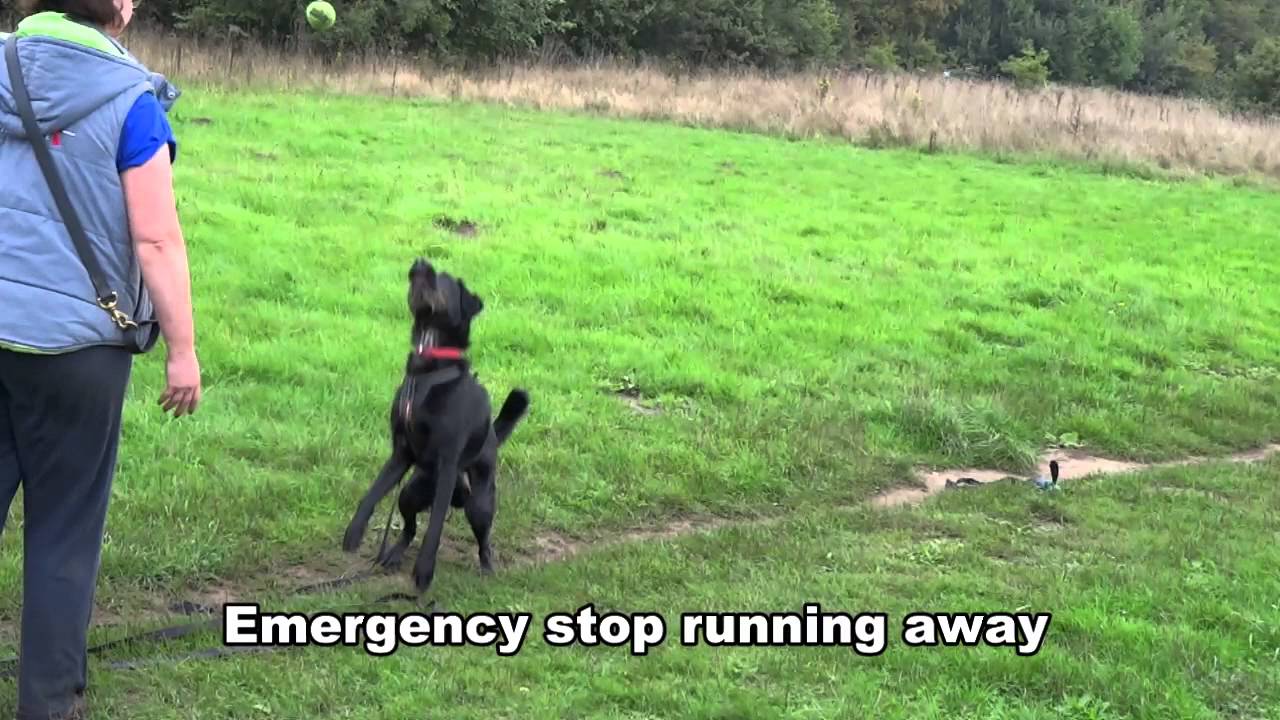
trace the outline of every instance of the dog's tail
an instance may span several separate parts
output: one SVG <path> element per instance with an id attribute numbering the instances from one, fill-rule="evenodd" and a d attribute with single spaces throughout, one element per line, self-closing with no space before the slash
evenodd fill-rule
<path id="1" fill-rule="evenodd" d="M 494 429 L 499 447 L 509 438 L 518 424 L 527 413 L 530 403 L 530 396 L 525 390 L 517 389 L 510 392 L 501 408 L 494 422 Z"/>

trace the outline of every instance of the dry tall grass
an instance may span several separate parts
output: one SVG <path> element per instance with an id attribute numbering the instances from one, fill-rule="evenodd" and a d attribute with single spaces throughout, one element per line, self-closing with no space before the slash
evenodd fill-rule
<path id="1" fill-rule="evenodd" d="M 794 137 L 834 136 L 873 146 L 909 146 L 1003 154 L 1029 154 L 1132 167 L 1158 167 L 1175 174 L 1255 175 L 1280 180 L 1280 122 L 1231 117 L 1202 102 L 1140 96 L 1101 89 L 1053 87 L 1042 91 L 1022 92 L 1005 83 L 855 72 L 822 76 L 808 72 L 775 77 L 753 72 L 709 72 L 683 77 L 652 68 L 595 63 L 572 66 L 546 63 L 514 65 L 479 73 L 426 69 L 421 65 L 388 57 L 326 64 L 304 54 L 242 43 L 211 45 L 154 34 L 135 33 L 127 41 L 133 51 L 153 68 L 189 82 L 285 89 L 308 89 L 491 102 L 545 109 L 586 111 L 613 116 L 665 120 L 699 126 L 781 134 Z"/>

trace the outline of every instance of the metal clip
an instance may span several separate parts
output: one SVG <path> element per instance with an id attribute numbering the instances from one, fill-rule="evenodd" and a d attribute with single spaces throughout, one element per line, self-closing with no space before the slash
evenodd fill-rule
<path id="1" fill-rule="evenodd" d="M 100 307 L 108 312 L 112 317 L 113 322 L 122 330 L 135 329 L 139 326 L 127 317 L 129 316 L 116 308 L 118 300 L 116 293 L 112 292 L 108 301 L 99 297 L 98 302 Z"/>

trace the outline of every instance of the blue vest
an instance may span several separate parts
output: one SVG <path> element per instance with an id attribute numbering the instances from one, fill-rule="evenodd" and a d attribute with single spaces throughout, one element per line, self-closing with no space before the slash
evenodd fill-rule
<path id="1" fill-rule="evenodd" d="M 57 167 L 110 287 L 119 294 L 119 307 L 132 317 L 148 317 L 151 308 L 132 243 L 121 180 L 116 165 L 118 143 L 126 115 L 142 92 L 155 92 L 166 110 L 178 99 L 178 91 L 113 42 L 118 52 L 111 53 L 75 41 L 23 33 L 19 24 L 18 53 L 37 122 L 47 138 Z M 23 352 L 57 354 L 100 345 L 124 345 L 122 333 L 95 301 L 96 292 L 63 223 L 26 134 L 12 94 L 6 61 L 0 52 L 0 347 Z"/>

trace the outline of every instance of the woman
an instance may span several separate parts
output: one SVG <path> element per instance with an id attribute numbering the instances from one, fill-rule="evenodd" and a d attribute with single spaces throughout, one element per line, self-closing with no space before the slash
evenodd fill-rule
<path id="1" fill-rule="evenodd" d="M 122 407 L 134 357 L 121 331 L 95 300 L 96 294 L 50 192 L 14 100 L 7 63 L 0 54 L 0 300 L 0 470 L 0 533 L 19 484 L 23 490 L 25 545 L 18 718 L 82 717 L 87 679 L 87 641 L 109 497 L 116 463 Z M 170 168 L 177 148 L 161 102 L 177 98 L 161 77 L 145 69 L 115 41 L 133 17 L 133 0 L 22 0 L 22 19 L 14 33 L 25 87 L 71 201 L 124 312 L 138 308 L 139 279 L 150 297 L 167 351 L 167 386 L 159 403 L 178 418 L 194 412 L 200 400 L 200 371 L 196 354 L 186 249 L 177 214 Z M 167 91 L 157 99 L 156 84 Z"/>

